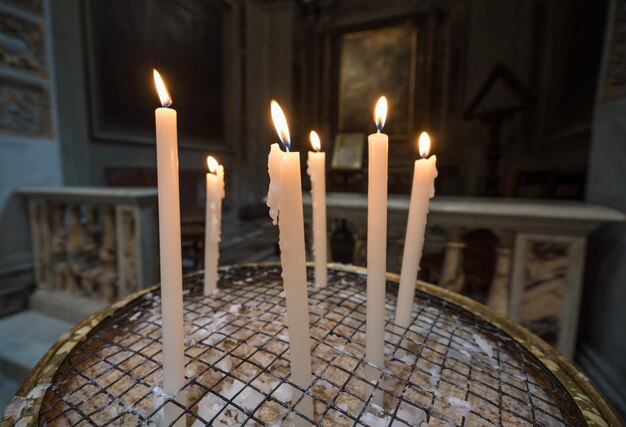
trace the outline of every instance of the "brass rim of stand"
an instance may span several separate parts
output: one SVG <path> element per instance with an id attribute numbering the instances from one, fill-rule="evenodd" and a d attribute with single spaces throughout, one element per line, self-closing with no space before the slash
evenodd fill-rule
<path id="1" fill-rule="evenodd" d="M 417 281 L 415 288 L 457 305 L 498 328 L 510 336 L 539 360 L 558 380 L 571 396 L 581 412 L 588 425 L 601 427 L 612 426 L 623 426 L 613 410 L 587 378 L 551 346 L 540 338 L 508 318 L 469 298 L 425 282 Z M 40 360 L 15 396 L 24 398 L 22 407 L 17 419 L 5 417 L 0 426 L 10 426 L 20 419 L 29 425 L 37 425 L 39 412 L 45 393 L 32 393 L 36 386 L 50 383 L 60 365 L 73 348 L 89 334 L 94 327 L 123 307 L 142 296 L 159 288 L 159 284 L 136 292 L 89 317 L 61 336 L 57 341 Z M 367 268 L 334 263 L 329 263 L 328 267 L 335 270 L 362 274 L 367 272 Z M 275 267 L 281 265 L 275 261 L 268 263 L 240 264 L 236 267 Z M 386 273 L 387 281 L 399 283 L 399 274 Z M 188 274 L 185 278 L 201 275 L 201 271 Z"/>

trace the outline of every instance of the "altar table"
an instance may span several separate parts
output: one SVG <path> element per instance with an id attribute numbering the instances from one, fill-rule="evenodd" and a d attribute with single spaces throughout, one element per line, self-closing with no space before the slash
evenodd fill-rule
<path id="1" fill-rule="evenodd" d="M 443 231 L 447 238 L 441 243 L 445 252 L 439 285 L 447 289 L 459 292 L 464 284 L 463 263 L 464 233 L 471 230 L 484 229 L 492 231 L 499 239 L 495 270 L 486 303 L 497 312 L 507 315 L 548 341 L 567 357 L 573 357 L 577 332 L 587 237 L 603 223 L 626 221 L 626 215 L 618 210 L 576 201 L 553 201 L 514 199 L 435 196 L 430 202 L 425 251 L 433 241 L 435 230 Z M 365 266 L 367 218 L 367 194 L 334 192 L 327 195 L 328 224 L 335 220 L 347 220 L 356 240 L 354 262 Z M 403 195 L 388 195 L 388 271 L 399 272 L 410 197 Z M 304 194 L 305 219 L 310 219 L 310 194 Z"/>

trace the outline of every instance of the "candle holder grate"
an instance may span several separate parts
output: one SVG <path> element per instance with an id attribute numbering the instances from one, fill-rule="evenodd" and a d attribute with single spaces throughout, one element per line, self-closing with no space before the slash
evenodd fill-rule
<path id="1" fill-rule="evenodd" d="M 386 365 L 375 384 L 367 381 L 365 355 L 365 276 L 359 272 L 329 269 L 328 288 L 313 288 L 312 268 L 308 270 L 313 379 L 311 387 L 303 390 L 289 380 L 289 350 L 280 267 L 274 266 L 246 266 L 222 269 L 218 295 L 203 297 L 203 275 L 188 275 L 184 282 L 185 349 L 187 382 L 176 398 L 166 396 L 158 386 L 161 380 L 161 336 L 160 293 L 156 288 L 125 304 L 112 315 L 97 323 L 64 355 L 46 387 L 38 414 L 39 425 L 147 425 L 156 422 L 166 402 L 178 405 L 188 425 L 256 425 L 289 424 L 301 417 L 315 425 L 418 425 L 426 421 L 430 426 L 551 425 L 581 426 L 590 424 L 573 398 L 579 387 L 565 387 L 549 364 L 557 363 L 539 359 L 520 341 L 478 315 L 421 288 L 416 293 L 412 326 L 402 329 L 392 323 L 398 284 L 387 281 Z M 307 418 L 297 406 L 305 394 L 314 400 L 314 419 Z M 384 395 L 383 408 L 372 404 L 372 397 L 379 389 Z"/>

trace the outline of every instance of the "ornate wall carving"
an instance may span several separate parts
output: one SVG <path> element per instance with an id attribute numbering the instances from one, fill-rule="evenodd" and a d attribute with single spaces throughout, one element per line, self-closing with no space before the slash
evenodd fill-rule
<path id="1" fill-rule="evenodd" d="M 23 191 L 28 199 L 29 215 L 34 251 L 34 261 L 38 288 L 69 297 L 73 295 L 95 301 L 110 302 L 153 284 L 156 280 L 158 268 L 157 253 L 154 249 L 156 237 L 156 208 L 157 198 L 156 189 L 136 190 L 124 190 L 114 189 L 107 191 L 86 188 L 77 196 L 77 188 L 64 187 L 50 191 L 33 189 Z"/>
<path id="2" fill-rule="evenodd" d="M 33 72 L 43 77 L 47 77 L 48 73 L 45 51 L 45 32 L 43 24 L 32 22 L 5 12 L 0 12 L 0 32 L 3 36 L 0 40 L 0 64 L 5 67 L 21 71 Z"/>
<path id="3" fill-rule="evenodd" d="M 603 89 L 601 97 L 601 103 L 607 103 L 622 98 L 626 97 L 626 1 L 622 0 L 615 1 L 612 17 L 613 23 L 613 27 L 607 43 L 609 43 L 603 80 Z"/>
<path id="4" fill-rule="evenodd" d="M 27 82 L 0 76 L 0 133 L 50 138 L 52 135 L 50 112 L 50 94 L 46 85 Z"/>
<path id="5" fill-rule="evenodd" d="M 39 17 L 43 16 L 44 9 L 43 6 L 43 0 L 0 0 L 0 4 L 5 4 L 24 11 L 36 16 Z"/>
<path id="6" fill-rule="evenodd" d="M 525 281 L 520 313 L 520 323 L 554 346 L 558 341 L 558 337 L 561 327 L 564 298 L 566 287 L 566 277 L 568 262 L 568 244 L 563 242 L 531 241 L 528 246 L 526 256 Z"/>
<path id="7" fill-rule="evenodd" d="M 139 237 L 139 231 L 140 221 L 138 211 L 132 208 L 121 207 L 116 211 L 119 217 L 117 225 L 118 228 L 117 233 L 119 257 L 118 264 L 119 283 L 118 285 L 120 294 L 127 295 L 141 289 L 140 283 L 141 279 L 140 274 L 140 264 L 141 254 Z"/>
<path id="8" fill-rule="evenodd" d="M 0 5 L 5 5 L 32 14 L 32 20 L 26 15 L 11 13 L 3 7 L 0 13 L 0 69 L 13 71 L 13 76 L 0 76 L 0 134 L 16 135 L 29 137 L 52 138 L 51 106 L 48 79 L 48 66 L 46 57 L 45 42 L 46 33 L 44 24 L 39 21 L 43 14 L 43 0 L 0 0 Z M 16 71 L 20 77 L 14 76 Z"/>

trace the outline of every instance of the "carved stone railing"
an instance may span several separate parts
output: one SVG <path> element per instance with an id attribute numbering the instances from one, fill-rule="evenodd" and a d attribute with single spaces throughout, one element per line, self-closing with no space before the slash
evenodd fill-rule
<path id="1" fill-rule="evenodd" d="M 431 200 L 424 253 L 431 253 L 439 248 L 443 253 L 439 278 L 439 285 L 458 292 L 463 290 L 465 279 L 463 256 L 465 246 L 464 235 L 471 230 L 490 230 L 497 238 L 495 265 L 486 300 L 487 305 L 517 321 L 553 344 L 566 356 L 572 357 L 576 338 L 587 236 L 604 222 L 626 221 L 626 215 L 616 210 L 579 202 L 541 201 L 445 197 L 438 196 Z M 367 217 L 367 200 L 365 194 L 343 193 L 329 193 L 327 200 L 329 223 L 334 220 L 347 220 L 355 239 L 354 264 L 365 265 Z M 409 202 L 408 196 L 391 195 L 388 204 L 388 270 L 398 272 L 400 267 Z M 305 218 L 310 219 L 310 195 L 304 194 Z"/>
<path id="2" fill-rule="evenodd" d="M 158 279 L 157 189 L 70 187 L 43 188 L 23 188 L 18 191 L 27 201 L 32 241 L 35 273 L 37 288 L 29 303 L 36 309 L 75 321 L 106 305 L 135 291 L 154 284 Z"/>

